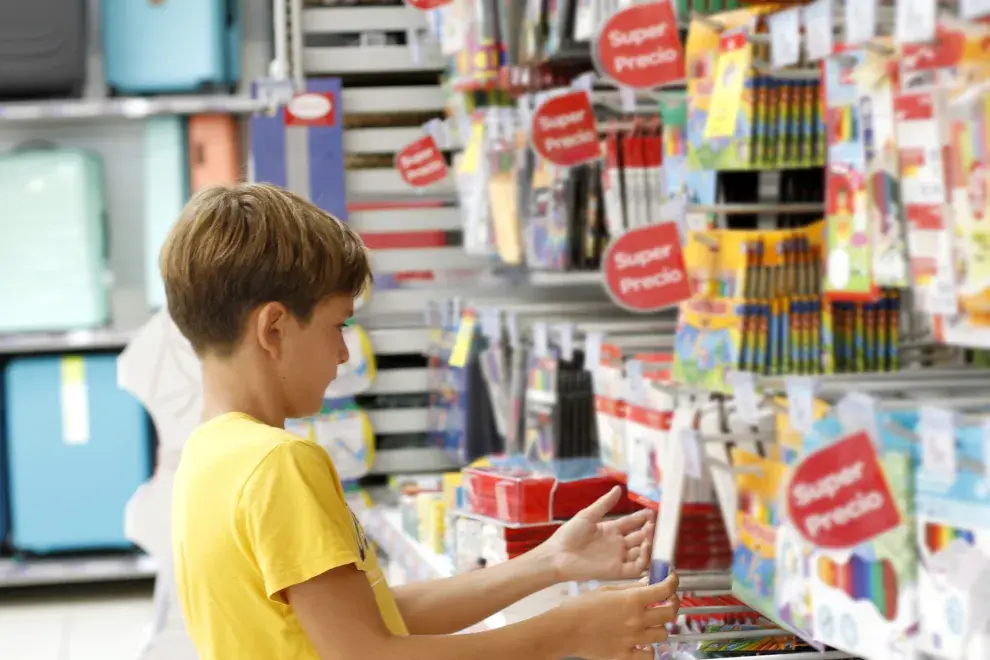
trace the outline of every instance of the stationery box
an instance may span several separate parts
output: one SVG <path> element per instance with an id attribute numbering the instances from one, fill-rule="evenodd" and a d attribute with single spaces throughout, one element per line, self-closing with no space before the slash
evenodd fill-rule
<path id="1" fill-rule="evenodd" d="M 124 533 L 124 510 L 129 499 L 150 474 L 151 458 L 150 423 L 139 402 L 117 386 L 116 355 L 20 357 L 9 362 L 4 373 L 5 439 L 8 456 L 11 518 L 11 545 L 18 551 L 39 554 L 69 551 L 130 548 Z"/>
<path id="2" fill-rule="evenodd" d="M 276 184 L 302 196 L 340 220 L 347 221 L 346 189 L 342 123 L 343 117 L 341 82 L 339 78 L 311 78 L 306 81 L 306 90 L 274 114 L 255 114 L 250 121 L 250 180 Z"/>

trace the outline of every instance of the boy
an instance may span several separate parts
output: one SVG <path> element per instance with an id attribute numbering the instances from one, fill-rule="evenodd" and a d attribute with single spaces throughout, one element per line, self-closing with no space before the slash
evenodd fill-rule
<path id="1" fill-rule="evenodd" d="M 323 448 L 285 432 L 285 420 L 319 412 L 325 390 L 348 355 L 340 330 L 353 312 L 353 301 L 370 279 L 369 259 L 359 238 L 349 228 L 299 197 L 271 185 L 247 184 L 207 189 L 191 199 L 164 245 L 160 262 L 171 317 L 202 360 L 204 394 L 203 423 L 187 441 L 176 477 L 173 507 L 173 545 L 179 594 L 192 639 L 203 660 L 375 660 L 554 659 L 574 655 L 587 660 L 654 656 L 648 645 L 666 638 L 665 624 L 677 616 L 676 577 L 657 585 L 600 591 L 576 598 L 549 613 L 493 631 L 453 636 L 527 595 L 559 581 L 639 577 L 648 563 L 652 524 L 645 513 L 606 523 L 601 522 L 620 496 L 618 488 L 563 527 L 545 546 L 505 564 L 429 584 L 416 584 L 390 590 L 357 520 L 347 507 L 335 469 Z"/>

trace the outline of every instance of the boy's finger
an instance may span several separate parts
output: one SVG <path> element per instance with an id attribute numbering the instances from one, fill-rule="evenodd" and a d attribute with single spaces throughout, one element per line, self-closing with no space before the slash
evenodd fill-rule
<path id="1" fill-rule="evenodd" d="M 607 524 L 611 530 L 617 531 L 624 535 L 628 534 L 639 529 L 645 524 L 652 521 L 654 517 L 654 512 L 649 509 L 642 509 L 635 513 L 610 521 Z"/>
<path id="2" fill-rule="evenodd" d="M 615 486 L 608 493 L 586 508 L 579 514 L 595 522 L 602 520 L 612 509 L 617 504 L 622 493 L 621 487 Z"/>
<path id="3" fill-rule="evenodd" d="M 679 582 L 677 575 L 673 573 L 660 583 L 643 588 L 640 594 L 642 605 L 647 606 L 670 600 L 676 592 Z"/>

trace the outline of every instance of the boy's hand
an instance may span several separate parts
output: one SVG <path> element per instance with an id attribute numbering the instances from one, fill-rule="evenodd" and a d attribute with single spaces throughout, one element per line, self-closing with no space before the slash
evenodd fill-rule
<path id="1" fill-rule="evenodd" d="M 617 487 L 565 524 L 535 552 L 543 553 L 554 568 L 559 581 L 603 581 L 633 579 L 641 576 L 649 565 L 653 533 L 653 511 L 644 510 L 622 518 L 605 522 L 604 518 L 620 499 L 623 490 Z"/>
<path id="2" fill-rule="evenodd" d="M 655 656 L 651 645 L 667 640 L 668 632 L 665 626 L 676 619 L 680 603 L 676 595 L 678 577 L 672 573 L 666 580 L 655 585 L 645 586 L 638 584 L 629 587 L 603 588 L 566 602 L 561 606 L 561 613 L 568 621 L 567 629 L 573 640 L 573 649 L 568 654 L 588 660 L 631 660 L 640 658 L 650 660 Z"/>

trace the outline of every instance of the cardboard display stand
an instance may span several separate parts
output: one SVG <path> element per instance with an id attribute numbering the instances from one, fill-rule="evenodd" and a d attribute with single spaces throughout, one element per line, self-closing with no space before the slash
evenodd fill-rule
<path id="1" fill-rule="evenodd" d="M 140 487 L 129 502 L 125 514 L 125 529 L 129 539 L 148 553 L 158 565 L 155 593 L 156 615 L 150 639 L 139 660 L 195 660 L 197 655 L 188 635 L 174 588 L 170 528 L 172 491 L 175 472 L 184 442 L 200 422 L 202 410 L 202 386 L 200 364 L 187 340 L 180 333 L 166 312 L 161 311 L 143 326 L 118 359 L 118 384 L 141 401 L 150 414 L 157 430 L 159 446 L 155 472 L 150 480 Z"/>

